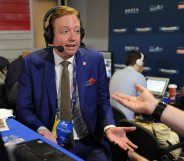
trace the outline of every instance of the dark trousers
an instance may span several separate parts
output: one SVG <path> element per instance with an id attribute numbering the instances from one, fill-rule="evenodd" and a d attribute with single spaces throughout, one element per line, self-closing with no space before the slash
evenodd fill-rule
<path id="1" fill-rule="evenodd" d="M 77 140 L 75 142 L 75 146 L 74 150 L 70 151 L 73 153 L 78 156 L 82 159 L 89 161 L 111 161 L 110 154 L 107 153 L 102 146 L 102 145 L 99 144 L 93 137 L 89 136 L 83 139 Z"/>

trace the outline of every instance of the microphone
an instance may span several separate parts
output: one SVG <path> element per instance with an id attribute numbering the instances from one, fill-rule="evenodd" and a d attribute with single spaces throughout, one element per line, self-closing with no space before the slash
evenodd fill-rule
<path id="1" fill-rule="evenodd" d="M 47 47 L 52 48 L 56 48 L 59 52 L 63 52 L 64 51 L 64 47 L 62 46 L 50 46 L 50 45 Z"/>

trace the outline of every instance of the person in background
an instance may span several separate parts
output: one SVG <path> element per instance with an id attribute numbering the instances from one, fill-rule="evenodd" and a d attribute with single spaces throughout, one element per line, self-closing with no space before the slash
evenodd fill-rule
<path id="1" fill-rule="evenodd" d="M 5 94 L 5 81 L 7 73 L 7 71 L 9 67 L 9 60 L 7 58 L 0 56 L 0 108 L 4 108 L 6 107 L 5 104 L 5 96 L 4 98 Z"/>
<path id="2" fill-rule="evenodd" d="M 20 56 L 10 63 L 7 73 L 5 81 L 5 98 L 6 96 L 5 100 L 6 108 L 10 108 L 13 109 L 15 115 L 16 102 L 17 96 L 17 84 L 21 69 L 22 58 L 28 55 L 29 53 L 30 55 L 30 51 L 23 51 Z"/>
<path id="3" fill-rule="evenodd" d="M 109 99 L 109 95 L 108 84 L 103 56 L 99 52 L 83 47 L 79 47 L 84 36 L 84 31 L 79 13 L 76 9 L 66 6 L 58 6 L 49 10 L 44 17 L 44 35 L 48 48 L 37 51 L 24 58 L 22 64 L 18 87 L 17 110 L 17 119 L 24 124 L 55 143 L 57 143 L 58 139 L 52 132 L 53 127 L 63 113 L 59 106 L 65 102 L 59 100 L 70 91 L 71 102 L 69 103 L 72 104 L 71 110 L 73 116 L 71 121 L 59 120 L 66 125 L 67 129 L 63 131 L 71 131 L 69 128 L 73 127 L 74 143 L 72 148 L 67 148 L 67 143 L 59 144 L 83 159 L 88 160 L 111 160 L 111 152 L 109 144 L 109 141 L 117 144 L 124 150 L 132 150 L 138 147 L 130 141 L 126 136 L 126 132 L 130 132 L 135 130 L 135 127 L 115 127 L 115 125 L 112 110 Z M 62 85 L 60 77 L 64 72 L 62 64 L 64 63 L 68 63 L 69 80 L 70 90 L 61 93 L 60 85 Z M 48 18 L 49 18 L 48 26 L 45 25 Z M 71 132 L 71 139 L 73 137 Z"/>
<path id="4" fill-rule="evenodd" d="M 125 62 L 126 67 L 124 69 L 116 71 L 110 80 L 110 94 L 111 94 L 116 91 L 120 92 L 133 96 L 137 96 L 138 94 L 138 93 L 135 89 L 135 84 L 139 83 L 140 84 L 145 87 L 146 87 L 146 81 L 145 77 L 140 73 L 142 73 L 145 59 L 144 54 L 138 51 L 132 50 L 133 51 L 129 51 L 126 55 Z M 128 120 L 132 120 L 134 116 L 134 112 L 127 109 L 124 105 L 120 104 L 116 101 L 112 99 L 111 100 L 111 104 L 113 108 L 117 108 L 119 110 L 123 112 Z"/>
<path id="5" fill-rule="evenodd" d="M 0 85 L 5 83 L 6 75 L 7 75 L 7 71 L 9 67 L 9 60 L 7 58 L 0 56 Z"/>

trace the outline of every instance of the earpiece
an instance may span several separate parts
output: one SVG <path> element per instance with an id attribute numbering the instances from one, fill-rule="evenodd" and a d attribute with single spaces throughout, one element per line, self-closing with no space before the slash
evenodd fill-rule
<path id="1" fill-rule="evenodd" d="M 144 57 L 143 53 L 139 53 L 141 54 L 141 58 L 136 60 L 136 64 L 140 66 L 143 66 L 144 58 Z"/>
<path id="2" fill-rule="evenodd" d="M 49 24 L 46 28 L 46 24 L 47 20 L 53 12 L 59 8 L 59 6 L 52 8 L 45 14 L 45 15 L 43 19 L 43 25 L 44 35 L 43 33 L 46 43 L 51 44 L 53 43 L 53 30 L 51 25 Z"/>
<path id="3" fill-rule="evenodd" d="M 60 8 L 60 6 L 56 6 L 56 7 L 50 9 L 45 15 L 43 19 L 43 25 L 44 35 L 43 33 L 46 43 L 49 44 L 53 44 L 53 39 L 54 35 L 53 32 L 53 28 L 51 24 L 49 24 L 46 28 L 46 23 L 48 19 L 55 11 L 56 10 Z M 80 22 L 81 27 L 80 32 L 81 42 L 85 35 L 85 31 L 82 25 L 82 22 Z"/>

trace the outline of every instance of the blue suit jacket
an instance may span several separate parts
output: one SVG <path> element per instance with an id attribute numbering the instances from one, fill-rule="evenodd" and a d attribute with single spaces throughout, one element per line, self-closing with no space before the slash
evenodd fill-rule
<path id="1" fill-rule="evenodd" d="M 57 105 L 57 98 L 55 76 L 55 69 L 54 58 L 52 49 L 43 49 L 45 50 L 40 50 L 28 56 L 23 59 L 21 72 L 19 80 L 18 92 L 17 107 L 17 117 L 19 121 L 36 131 L 40 126 L 44 126 L 51 130 L 54 122 L 56 113 Z M 91 135 L 92 135 L 100 141 L 105 145 L 106 140 L 103 135 L 103 130 L 106 125 L 114 125 L 114 119 L 109 100 L 109 90 L 105 67 L 103 57 L 99 52 L 94 51 L 84 48 L 80 48 L 76 54 L 77 76 L 77 80 L 79 93 L 80 105 L 83 118 L 86 124 Z M 87 83 L 90 78 L 93 78 L 97 82 Z"/>

